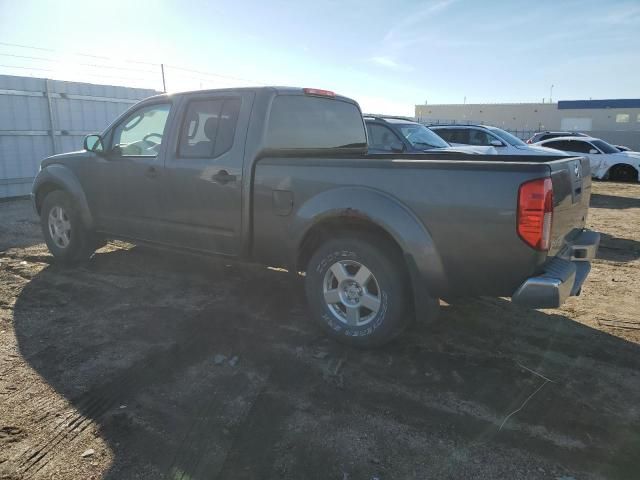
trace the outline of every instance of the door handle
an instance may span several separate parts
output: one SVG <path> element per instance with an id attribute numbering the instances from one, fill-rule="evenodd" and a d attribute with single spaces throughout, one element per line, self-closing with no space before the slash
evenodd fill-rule
<path id="1" fill-rule="evenodd" d="M 150 178 L 154 178 L 158 177 L 159 173 L 156 167 L 154 166 L 149 166 L 146 171 L 145 174 L 146 176 Z"/>
<path id="2" fill-rule="evenodd" d="M 237 181 L 236 180 L 236 175 L 229 174 L 226 170 L 220 170 L 215 174 L 211 177 L 213 181 L 218 182 L 216 183 L 224 184 Z"/>

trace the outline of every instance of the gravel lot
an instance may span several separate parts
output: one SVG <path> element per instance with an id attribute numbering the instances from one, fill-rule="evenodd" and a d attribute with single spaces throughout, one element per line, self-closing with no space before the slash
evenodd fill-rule
<path id="1" fill-rule="evenodd" d="M 445 307 L 435 328 L 418 324 L 393 345 L 374 351 L 355 351 L 327 341 L 308 320 L 300 284 L 284 273 L 264 268 L 231 265 L 112 242 L 87 264 L 70 269 L 54 265 L 41 239 L 38 222 L 26 200 L 0 204 L 0 479 L 211 479 L 315 479 L 540 478 L 557 479 L 638 478 L 640 470 L 640 300 L 640 185 L 595 183 L 589 226 L 603 233 L 603 244 L 581 297 L 570 299 L 562 309 L 527 312 L 502 299 L 482 299 Z"/>

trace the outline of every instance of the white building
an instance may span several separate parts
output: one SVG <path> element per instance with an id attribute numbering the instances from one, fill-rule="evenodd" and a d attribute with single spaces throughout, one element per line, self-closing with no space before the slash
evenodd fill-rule
<path id="1" fill-rule="evenodd" d="M 415 113 L 417 120 L 426 123 L 472 123 L 493 125 L 515 133 L 522 138 L 527 138 L 537 131 L 581 131 L 615 144 L 627 145 L 635 150 L 640 150 L 640 99 L 613 99 L 609 100 L 570 100 L 553 103 L 472 104 L 415 105 Z"/>

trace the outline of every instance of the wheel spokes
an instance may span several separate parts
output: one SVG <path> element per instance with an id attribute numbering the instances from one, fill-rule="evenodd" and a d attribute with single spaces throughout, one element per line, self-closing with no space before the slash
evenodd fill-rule
<path id="1" fill-rule="evenodd" d="M 70 242 L 71 230 L 71 223 L 69 217 L 62 207 L 58 206 L 54 206 L 49 213 L 48 226 L 51 239 L 60 247 L 63 248 L 67 247 Z"/>
<path id="2" fill-rule="evenodd" d="M 330 269 L 334 276 L 338 282 L 342 282 L 348 278 L 350 276 L 345 267 L 341 262 L 337 262 L 333 265 L 332 265 Z"/>
<path id="3" fill-rule="evenodd" d="M 373 272 L 366 266 L 355 260 L 345 259 L 337 261 L 326 270 L 323 286 L 323 298 L 328 309 L 335 318 L 344 324 L 354 327 L 365 325 L 375 318 L 381 307 L 381 290 Z"/>
<path id="4" fill-rule="evenodd" d="M 360 319 L 360 306 L 353 305 L 345 306 L 346 312 L 346 319 L 348 324 L 353 326 L 357 325 Z"/>
<path id="5" fill-rule="evenodd" d="M 373 295 L 369 293 L 365 293 L 360 300 L 361 305 L 365 307 L 375 313 L 377 313 L 380 307 L 380 299 Z"/>
<path id="6" fill-rule="evenodd" d="M 371 277 L 372 273 L 371 272 L 366 266 L 362 265 L 360 265 L 360 267 L 356 273 L 353 278 L 355 282 L 357 282 L 359 285 L 364 287 L 368 282 Z"/>
<path id="7" fill-rule="evenodd" d="M 329 304 L 336 304 L 341 302 L 341 300 L 338 289 L 332 289 L 334 290 L 329 290 L 325 292 L 324 293 L 324 297 L 325 301 Z"/>

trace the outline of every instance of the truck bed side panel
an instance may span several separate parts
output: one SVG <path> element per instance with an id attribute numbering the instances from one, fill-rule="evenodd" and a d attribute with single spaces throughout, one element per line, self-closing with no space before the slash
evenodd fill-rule
<path id="1" fill-rule="evenodd" d="M 550 175 L 550 167 L 543 163 L 511 163 L 392 159 L 365 159 L 336 158 L 263 158 L 255 166 L 253 206 L 253 255 L 257 261 L 269 264 L 289 265 L 291 260 L 287 246 L 292 235 L 290 226 L 301 206 L 318 194 L 337 187 L 364 186 L 381 191 L 413 212 L 433 239 L 443 264 L 446 280 L 442 285 L 429 285 L 434 292 L 444 285 L 450 285 L 450 291 L 437 291 L 440 295 L 455 294 L 511 295 L 524 279 L 537 272 L 546 259 L 546 254 L 529 248 L 516 234 L 516 212 L 518 188 L 525 181 Z M 277 196 L 290 196 L 292 204 L 290 213 L 279 209 Z"/>

